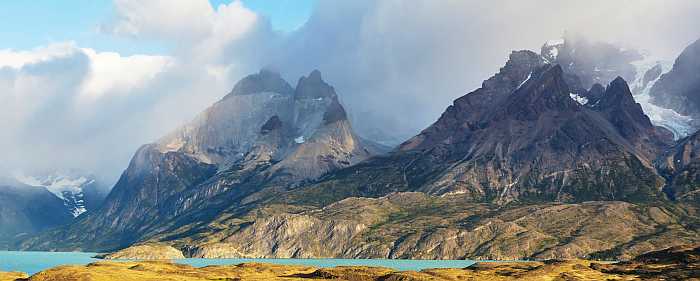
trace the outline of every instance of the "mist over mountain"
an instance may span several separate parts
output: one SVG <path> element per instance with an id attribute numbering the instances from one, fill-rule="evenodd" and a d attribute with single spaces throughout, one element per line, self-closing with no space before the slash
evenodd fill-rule
<path id="1" fill-rule="evenodd" d="M 395 1 L 357 1 L 334 3 L 319 1 L 307 21 L 299 29 L 285 32 L 276 31 L 267 19 L 237 1 L 217 6 L 205 1 L 114 1 L 114 10 L 95 30 L 118 39 L 162 43 L 167 51 L 121 53 L 73 42 L 55 42 L 33 49 L 0 51 L 1 128 L 0 146 L 14 148 L 5 154 L 0 165 L 5 172 L 20 169 L 28 173 L 59 168 L 78 168 L 92 173 L 108 182 L 114 183 L 140 144 L 152 142 L 186 122 L 227 93 L 239 79 L 264 67 L 275 69 L 288 81 L 293 81 L 313 68 L 321 69 L 325 80 L 334 85 L 354 127 L 360 136 L 395 146 L 436 121 L 447 104 L 479 85 L 484 78 L 494 74 L 512 49 L 539 50 L 543 42 L 567 34 L 581 34 L 592 42 L 611 42 L 628 49 L 645 49 L 662 59 L 671 60 L 699 35 L 689 26 L 696 26 L 700 5 L 695 1 L 678 0 L 668 4 L 652 1 L 589 1 L 584 3 L 540 2 L 539 7 L 519 2 L 499 2 L 449 1 L 437 6 L 431 1 L 416 1 L 411 6 Z M 156 19 L 148 16 L 157 10 L 170 16 Z"/>

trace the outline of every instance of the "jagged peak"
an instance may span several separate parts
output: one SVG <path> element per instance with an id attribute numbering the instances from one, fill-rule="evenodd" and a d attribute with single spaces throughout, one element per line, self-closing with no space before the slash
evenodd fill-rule
<path id="1" fill-rule="evenodd" d="M 535 70 L 531 75 L 531 78 L 524 82 L 522 86 L 516 89 L 515 92 L 532 91 L 532 87 L 536 87 L 564 86 L 564 93 L 568 92 L 568 87 L 563 77 L 564 72 L 559 64 L 547 64 Z M 534 91 L 538 93 L 541 91 Z"/>
<path id="2" fill-rule="evenodd" d="M 265 92 L 272 92 L 282 94 L 287 94 L 291 95 L 294 91 L 290 84 L 283 79 L 279 73 L 267 68 L 263 68 L 257 73 L 249 75 L 238 81 L 232 90 L 224 99 L 232 96 L 243 95 L 247 95 Z"/>
<path id="3" fill-rule="evenodd" d="M 317 69 L 315 69 L 309 74 L 308 79 L 322 81 L 322 77 L 321 72 Z"/>
<path id="4" fill-rule="evenodd" d="M 307 76 L 302 76 L 299 80 L 295 92 L 295 99 L 311 99 L 336 98 L 337 96 L 334 88 L 324 81 L 322 78 L 321 72 L 318 70 L 314 70 Z"/>
<path id="5" fill-rule="evenodd" d="M 628 104 L 636 104 L 628 84 L 622 77 L 618 76 L 609 84 L 601 98 L 600 107 L 606 107 L 615 105 Z"/>
<path id="6" fill-rule="evenodd" d="M 542 56 L 532 51 L 528 50 L 513 50 L 509 56 L 509 58 L 506 64 L 506 68 L 514 64 L 520 64 L 524 63 L 531 64 L 542 64 L 544 60 Z"/>
<path id="7" fill-rule="evenodd" d="M 534 72 L 529 80 L 519 88 L 514 91 L 508 99 L 506 105 L 495 116 L 496 119 L 503 119 L 509 116 L 513 117 L 519 120 L 532 120 L 536 119 L 545 112 L 552 111 L 574 111 L 581 107 L 572 97 L 568 86 L 564 80 L 562 68 L 558 65 L 545 65 Z"/>
<path id="8" fill-rule="evenodd" d="M 622 87 L 620 86 L 628 87 L 628 85 L 625 79 L 620 76 L 617 76 L 612 82 L 611 80 L 610 86 L 615 86 Z"/>
<path id="9" fill-rule="evenodd" d="M 486 80 L 482 84 L 482 89 L 492 89 L 490 90 L 501 88 L 509 92 L 518 87 L 523 85 L 525 81 L 529 79 L 532 73 L 547 62 L 537 53 L 527 50 L 511 51 L 508 60 L 504 66 L 500 68 L 498 73 Z"/>

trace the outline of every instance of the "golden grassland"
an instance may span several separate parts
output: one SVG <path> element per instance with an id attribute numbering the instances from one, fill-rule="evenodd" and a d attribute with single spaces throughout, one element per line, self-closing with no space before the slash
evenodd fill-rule
<path id="1" fill-rule="evenodd" d="M 245 280 L 326 280 L 369 281 L 470 280 L 641 280 L 673 280 L 670 275 L 651 274 L 634 266 L 626 266 L 603 264 L 582 260 L 570 260 L 572 261 L 503 263 L 495 262 L 479 263 L 465 269 L 428 269 L 420 272 L 410 271 L 396 271 L 388 268 L 355 266 L 327 268 L 316 268 L 308 266 L 296 266 L 259 263 L 249 263 L 227 266 L 209 266 L 198 268 L 165 261 L 137 261 L 129 262 L 101 261 L 82 266 L 62 266 L 46 270 L 29 277 L 16 273 L 8 273 L 0 274 L 0 281 L 105 281 L 109 280 L 132 281 L 205 281 L 218 280 L 222 281 Z M 690 281 L 693 277 L 691 271 L 684 276 Z"/>
<path id="2" fill-rule="evenodd" d="M 630 261 L 614 263 L 603 263 L 586 260 L 507 262 L 480 262 L 466 268 L 438 269 L 428 269 L 420 271 L 397 271 L 390 268 L 358 266 L 341 266 L 330 268 L 319 268 L 308 266 L 280 265 L 264 263 L 245 263 L 236 265 L 196 267 L 174 263 L 166 260 L 140 261 L 101 261 L 85 265 L 76 265 L 60 266 L 40 272 L 30 277 L 20 273 L 0 273 L 0 281 L 109 281 L 113 280 L 126 281 L 183 281 L 286 280 L 388 281 L 399 281 L 508 280 L 528 281 L 533 280 L 557 280 L 570 281 L 603 280 L 700 280 L 700 245 L 696 244 L 669 248 L 640 255 Z"/>

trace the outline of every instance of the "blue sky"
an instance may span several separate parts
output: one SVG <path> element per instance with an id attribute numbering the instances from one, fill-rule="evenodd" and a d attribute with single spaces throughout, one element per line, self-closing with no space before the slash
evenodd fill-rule
<path id="1" fill-rule="evenodd" d="M 159 42 L 140 41 L 104 34 L 100 34 L 97 30 L 99 25 L 109 21 L 113 16 L 112 0 L 32 0 L 30 1 L 0 1 L 0 49 L 8 49 L 24 50 L 46 45 L 53 42 L 74 41 L 81 47 L 87 47 L 102 51 L 116 51 L 123 55 L 138 54 L 161 54 L 167 51 L 168 47 Z M 243 0 L 244 5 L 270 21 L 274 28 L 283 31 L 292 31 L 304 24 L 312 12 L 316 0 Z M 233 0 L 209 0 L 214 8 L 221 4 L 229 3 Z"/>

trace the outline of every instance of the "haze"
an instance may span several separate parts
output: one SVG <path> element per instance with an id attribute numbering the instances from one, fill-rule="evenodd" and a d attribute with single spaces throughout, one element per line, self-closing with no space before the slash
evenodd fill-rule
<path id="1" fill-rule="evenodd" d="M 119 45 L 84 45 L 71 40 L 61 40 L 26 48 L 16 48 L 4 39 L 0 46 L 0 145 L 6 148 L 0 164 L 3 171 L 23 170 L 29 173 L 57 169 L 76 169 L 96 174 L 108 181 L 115 181 L 139 145 L 151 142 L 186 122 L 230 91 L 237 80 L 264 67 L 279 70 L 290 83 L 318 68 L 330 84 L 334 85 L 361 135 L 388 144 L 397 144 L 431 124 L 454 99 L 476 88 L 503 64 L 511 50 L 528 49 L 537 51 L 546 40 L 560 38 L 566 32 L 580 34 L 591 40 L 608 41 L 625 47 L 642 49 L 662 59 L 671 60 L 689 43 L 700 38 L 700 2 L 691 0 L 657 1 L 555 1 L 430 1 L 316 1 L 306 22 L 285 31 L 271 23 L 276 19 L 250 8 L 249 3 L 237 1 L 213 4 L 204 0 L 153 1 L 118 0 L 107 4 L 108 14 L 95 25 L 82 27 L 85 33 L 137 45 L 152 43 L 163 48 L 135 50 Z M 0 38 L 9 31 L 0 29 Z"/>

